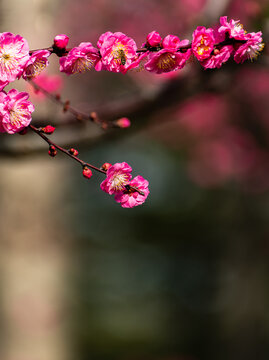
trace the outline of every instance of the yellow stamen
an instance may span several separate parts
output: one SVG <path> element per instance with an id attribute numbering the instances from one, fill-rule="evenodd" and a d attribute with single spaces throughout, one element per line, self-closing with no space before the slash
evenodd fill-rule
<path id="1" fill-rule="evenodd" d="M 175 55 L 173 55 L 170 53 L 166 53 L 162 55 L 161 55 L 159 59 L 157 64 L 158 68 L 164 70 L 164 71 L 168 71 L 173 68 L 176 62 L 175 57 Z"/>

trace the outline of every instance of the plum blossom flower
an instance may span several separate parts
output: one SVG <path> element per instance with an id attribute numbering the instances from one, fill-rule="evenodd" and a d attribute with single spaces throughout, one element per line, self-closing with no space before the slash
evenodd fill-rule
<path id="1" fill-rule="evenodd" d="M 120 203 L 123 208 L 132 208 L 139 205 L 143 204 L 147 198 L 149 194 L 149 192 L 148 185 L 149 185 L 148 181 L 143 178 L 141 175 L 137 176 L 128 183 L 123 191 L 115 195 L 115 198 L 116 202 Z"/>
<path id="2" fill-rule="evenodd" d="M 175 70 L 182 69 L 185 65 L 191 54 L 190 48 L 187 52 L 183 53 L 174 51 L 176 50 L 163 49 L 158 52 L 151 55 L 149 61 L 145 64 L 145 68 L 147 71 L 154 72 L 158 74 L 169 72 Z"/>
<path id="3" fill-rule="evenodd" d="M 222 16 L 224 17 L 220 17 L 220 23 L 221 25 L 218 29 L 218 33 L 221 34 L 226 35 L 226 33 L 228 33 L 230 38 L 240 39 L 244 38 L 246 32 L 245 31 L 242 24 L 240 24 L 239 20 L 234 21 L 236 20 L 231 19 L 229 23 L 227 20 L 227 16 Z"/>
<path id="4" fill-rule="evenodd" d="M 99 51 L 89 42 L 82 42 L 78 47 L 74 47 L 73 49 L 69 51 L 68 55 L 60 58 L 60 71 L 65 73 L 69 75 L 83 72 L 91 69 L 96 66 L 96 65 L 100 59 Z"/>
<path id="5" fill-rule="evenodd" d="M 233 52 L 234 51 L 233 46 L 229 45 L 225 46 L 224 46 L 220 49 L 215 49 L 214 48 L 213 53 L 210 57 L 203 61 L 201 61 L 201 65 L 206 68 L 210 68 L 211 69 L 216 68 L 220 68 L 224 62 L 228 61 L 228 60 Z"/>
<path id="6" fill-rule="evenodd" d="M 0 33 L 0 81 L 3 82 L 7 81 L 9 82 L 13 81 L 21 76 L 23 70 L 25 65 L 29 58 L 29 47 L 27 42 L 24 38 L 19 35 L 15 35 L 9 32 Z"/>
<path id="7" fill-rule="evenodd" d="M 193 35 L 192 50 L 197 59 L 200 61 L 210 57 L 212 51 L 214 47 L 215 42 L 214 33 L 213 29 L 209 28 L 207 30 L 204 26 L 200 26 L 194 31 Z"/>
<path id="8" fill-rule="evenodd" d="M 135 41 L 124 34 L 120 32 L 110 33 L 112 32 L 106 32 L 100 36 L 97 44 L 100 49 L 102 59 L 102 63 L 97 65 L 96 70 L 106 70 L 114 72 L 119 72 L 126 73 L 127 69 L 137 57 L 136 51 L 137 47 Z"/>
<path id="9" fill-rule="evenodd" d="M 248 59 L 252 61 L 254 59 L 256 59 L 264 47 L 264 43 L 262 41 L 262 35 L 261 31 L 256 33 L 252 32 L 245 35 L 245 38 L 246 42 L 239 47 L 236 51 L 234 57 L 235 62 L 239 63 L 243 63 L 244 61 Z"/>
<path id="10" fill-rule="evenodd" d="M 100 185 L 101 189 L 111 195 L 122 191 L 125 189 L 125 185 L 127 185 L 131 177 L 132 168 L 125 162 L 121 162 L 123 163 L 116 163 L 112 166 L 108 168 L 106 175 L 107 176 L 105 180 Z"/>
<path id="11" fill-rule="evenodd" d="M 154 72 L 158 74 L 165 73 L 175 70 L 182 69 L 185 65 L 191 54 L 191 50 L 189 49 L 184 52 L 178 51 L 181 46 L 188 45 L 188 40 L 179 41 L 179 38 L 173 35 L 167 35 L 163 40 L 162 45 L 163 47 L 160 51 L 151 53 L 148 60 L 145 65 L 145 69 L 151 72 Z"/>
<path id="12" fill-rule="evenodd" d="M 34 52 L 30 57 L 25 66 L 22 76 L 25 80 L 30 80 L 35 77 L 39 75 L 48 65 L 48 58 L 51 54 L 49 51 L 45 50 L 41 50 Z"/>
<path id="13" fill-rule="evenodd" d="M 34 106 L 29 100 L 28 102 L 29 94 L 25 92 L 20 92 L 15 89 L 11 89 L 7 94 L 3 92 L 0 93 L 0 132 L 6 132 L 10 134 L 16 133 L 22 130 L 30 124 L 31 120 L 31 114 L 34 110 Z"/>

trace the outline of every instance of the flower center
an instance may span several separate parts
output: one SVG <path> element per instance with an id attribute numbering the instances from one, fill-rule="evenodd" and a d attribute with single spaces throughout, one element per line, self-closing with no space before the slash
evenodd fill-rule
<path id="1" fill-rule="evenodd" d="M 116 173 L 113 177 L 112 183 L 111 184 L 112 188 L 116 190 L 117 191 L 122 191 L 125 187 L 125 186 L 128 182 L 128 175 L 124 173 Z"/>
<path id="2" fill-rule="evenodd" d="M 176 61 L 175 59 L 175 55 L 173 55 L 170 53 L 166 53 L 162 55 L 161 55 L 159 59 L 157 64 L 158 68 L 164 70 L 164 71 L 168 71 L 172 69 L 175 65 Z"/>
<path id="3" fill-rule="evenodd" d="M 200 55 L 202 55 L 210 49 L 208 48 L 210 47 L 206 46 L 204 37 L 202 36 L 200 44 L 197 49 L 197 53 Z"/>
<path id="4" fill-rule="evenodd" d="M 9 54 L 6 52 L 1 52 L 1 49 L 0 51 L 0 69 L 4 72 L 8 72 L 12 73 L 13 71 L 17 69 L 19 64 L 16 58 L 10 54 Z"/>
<path id="5" fill-rule="evenodd" d="M 264 43 L 257 43 L 259 44 L 251 45 L 249 46 L 247 50 L 247 57 L 252 61 L 257 58 L 260 54 L 264 47 Z"/>
<path id="6" fill-rule="evenodd" d="M 83 57 L 79 58 L 75 61 L 73 65 L 72 72 L 73 74 L 85 72 L 87 70 L 91 70 L 94 65 L 95 62 L 91 57 L 87 56 L 88 57 Z"/>
<path id="7" fill-rule="evenodd" d="M 41 59 L 29 65 L 26 69 L 26 75 L 27 79 L 30 79 L 39 75 L 46 66 L 46 61 Z"/>
<path id="8" fill-rule="evenodd" d="M 118 64 L 125 65 L 126 63 L 127 58 L 126 57 L 127 53 L 128 53 L 125 46 L 121 43 L 118 43 L 113 50 L 112 53 L 114 59 Z"/>
<path id="9" fill-rule="evenodd" d="M 24 108 L 23 107 L 19 107 L 15 109 L 11 109 L 9 112 L 10 123 L 14 126 L 19 127 L 21 125 L 21 121 L 24 116 L 27 115 Z"/>

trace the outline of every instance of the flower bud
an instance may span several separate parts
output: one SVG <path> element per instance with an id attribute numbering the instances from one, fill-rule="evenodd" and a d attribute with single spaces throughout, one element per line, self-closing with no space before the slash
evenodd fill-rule
<path id="1" fill-rule="evenodd" d="M 155 31 L 152 31 L 152 32 L 148 34 L 147 39 L 148 46 L 149 45 L 153 47 L 157 47 L 156 46 L 160 45 L 160 44 L 162 40 L 162 39 L 159 33 Z"/>
<path id="2" fill-rule="evenodd" d="M 78 154 L 78 150 L 74 149 L 75 148 L 70 148 L 69 151 L 69 153 L 75 156 L 79 155 Z"/>
<path id="3" fill-rule="evenodd" d="M 84 166 L 83 169 L 83 176 L 88 179 L 90 179 L 92 177 L 92 173 L 91 169 L 86 166 Z"/>
<path id="4" fill-rule="evenodd" d="M 70 106 L 70 101 L 68 100 L 66 100 L 63 107 L 63 111 L 64 113 L 67 112 Z"/>
<path id="5" fill-rule="evenodd" d="M 168 35 L 163 39 L 162 46 L 163 44 L 163 48 L 165 48 L 173 50 L 177 50 L 179 48 L 180 44 L 180 39 L 176 36 L 172 35 Z"/>
<path id="6" fill-rule="evenodd" d="M 54 41 L 54 46 L 60 49 L 65 49 L 69 41 L 69 37 L 67 35 L 63 34 L 58 34 L 60 35 L 55 36 Z"/>
<path id="7" fill-rule="evenodd" d="M 57 155 L 57 151 L 55 147 L 56 146 L 51 145 L 50 144 L 48 153 L 51 157 L 55 157 Z"/>
<path id="8" fill-rule="evenodd" d="M 101 168 L 102 170 L 106 171 L 113 165 L 111 164 L 106 162 L 106 163 L 103 164 Z"/>
<path id="9" fill-rule="evenodd" d="M 115 120 L 115 125 L 121 128 L 126 128 L 130 127 L 131 123 L 129 119 L 125 117 Z"/>
<path id="10" fill-rule="evenodd" d="M 47 125 L 47 126 L 40 129 L 42 133 L 48 134 L 49 135 L 53 133 L 55 129 L 56 128 L 50 125 Z"/>

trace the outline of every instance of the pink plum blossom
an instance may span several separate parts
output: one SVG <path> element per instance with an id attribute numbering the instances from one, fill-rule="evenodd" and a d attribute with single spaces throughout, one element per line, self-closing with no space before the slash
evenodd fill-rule
<path id="1" fill-rule="evenodd" d="M 7 81 L 11 82 L 20 77 L 25 65 L 29 58 L 29 47 L 27 42 L 24 38 L 19 35 L 15 35 L 9 32 L 0 33 L 0 81 L 3 82 Z"/>
<path id="2" fill-rule="evenodd" d="M 225 46 L 224 46 L 220 49 L 214 49 L 213 53 L 210 57 L 203 61 L 201 61 L 201 65 L 206 68 L 210 68 L 211 69 L 216 68 L 220 68 L 224 62 L 228 61 L 228 60 L 233 52 L 234 51 L 233 46 L 229 45 Z"/>
<path id="3" fill-rule="evenodd" d="M 20 92 L 15 89 L 11 89 L 7 94 L 3 92 L 0 93 L 0 122 L 1 126 L 0 128 L 0 132 L 6 132 L 10 134 L 16 133 L 20 131 L 29 125 L 31 121 L 31 114 L 34 110 L 34 106 L 31 102 L 27 101 L 29 97 L 29 94 L 25 92 Z"/>
<path id="4" fill-rule="evenodd" d="M 53 46 L 59 49 L 65 49 L 69 41 L 69 37 L 67 35 L 63 34 L 58 34 L 60 35 L 56 35 L 54 39 L 54 43 Z"/>
<path id="5" fill-rule="evenodd" d="M 149 185 L 148 181 L 143 178 L 143 177 L 139 175 L 130 181 L 123 191 L 115 195 L 115 200 L 119 203 L 120 203 L 123 208 L 132 208 L 139 205 L 143 204 L 147 198 L 149 194 L 148 185 Z"/>
<path id="6" fill-rule="evenodd" d="M 152 31 L 152 32 L 148 34 L 147 39 L 147 44 L 152 47 L 154 47 L 159 46 L 162 40 L 161 36 L 160 35 L 157 31 Z"/>
<path id="7" fill-rule="evenodd" d="M 192 49 L 193 53 L 199 61 L 209 58 L 214 47 L 215 42 L 214 33 L 213 29 L 209 28 L 207 30 L 204 26 L 200 26 L 194 31 L 193 36 Z"/>
<path id="8" fill-rule="evenodd" d="M 30 80 L 35 77 L 39 75 L 48 65 L 48 58 L 51 54 L 50 51 L 44 50 L 41 50 L 34 52 L 30 57 L 25 66 L 22 76 L 25 80 Z"/>
<path id="9" fill-rule="evenodd" d="M 69 51 L 68 55 L 60 58 L 60 71 L 65 73 L 69 75 L 83 72 L 91 69 L 96 66 L 96 65 L 100 59 L 99 51 L 89 42 L 82 42 L 78 47 L 74 47 L 73 49 Z"/>
<path id="10" fill-rule="evenodd" d="M 235 62 L 239 63 L 243 63 L 244 61 L 248 59 L 252 60 L 257 58 L 257 57 L 263 49 L 264 48 L 264 44 L 262 41 L 262 35 L 261 31 L 256 33 L 252 32 L 245 35 L 245 38 L 246 42 L 240 46 L 239 47 L 236 51 L 234 57 Z"/>
<path id="11" fill-rule="evenodd" d="M 166 73 L 175 70 L 182 69 L 185 65 L 191 54 L 190 48 L 183 52 L 179 52 L 179 47 L 188 45 L 188 40 L 181 41 L 177 36 L 172 35 L 168 35 L 163 39 L 162 46 L 163 48 L 159 51 L 150 53 L 149 59 L 145 65 L 145 69 L 148 71 L 158 73 L 156 74 Z"/>
<path id="12" fill-rule="evenodd" d="M 191 54 L 191 50 L 189 49 L 185 52 L 184 53 L 171 49 L 163 49 L 155 53 L 150 54 L 149 59 L 145 65 L 145 69 L 148 71 L 157 73 L 158 74 L 169 72 L 175 70 L 182 69 L 185 65 Z"/>
<path id="13" fill-rule="evenodd" d="M 125 73 L 133 61 L 137 59 L 137 55 L 136 53 L 137 47 L 135 41 L 124 34 L 120 32 L 113 33 L 107 32 L 100 36 L 97 44 L 100 49 L 102 60 L 102 64 L 98 64 L 95 70 L 106 70 L 114 72 L 120 72 Z"/>
<path id="14" fill-rule="evenodd" d="M 111 195 L 120 192 L 124 190 L 126 185 L 128 184 L 131 177 L 132 168 L 125 162 L 121 162 L 123 163 L 116 163 L 107 170 L 106 176 L 107 176 L 105 180 L 100 185 L 101 189 Z"/>
<path id="15" fill-rule="evenodd" d="M 244 38 L 245 34 L 245 30 L 243 29 L 243 25 L 239 23 L 239 20 L 235 21 L 236 20 L 231 19 L 229 23 L 227 20 L 227 16 L 222 16 L 224 17 L 220 17 L 220 22 L 221 26 L 218 28 L 218 32 L 221 34 L 226 35 L 224 34 L 228 33 L 230 38 L 240 39 Z"/>

